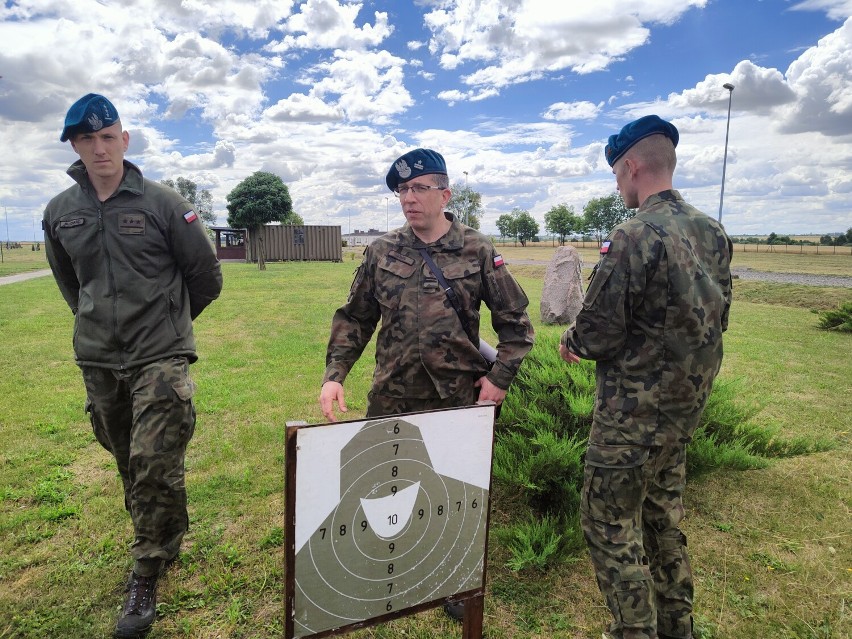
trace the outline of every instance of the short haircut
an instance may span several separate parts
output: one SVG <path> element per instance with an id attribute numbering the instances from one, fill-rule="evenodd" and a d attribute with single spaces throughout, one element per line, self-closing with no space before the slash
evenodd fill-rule
<path id="1" fill-rule="evenodd" d="M 627 151 L 627 155 L 638 159 L 654 173 L 666 173 L 673 174 L 676 167 L 677 159 L 674 145 L 670 139 L 663 134 L 654 134 L 641 139 Z"/>
<path id="2" fill-rule="evenodd" d="M 448 175 L 444 174 L 439 174 L 437 173 L 433 175 L 435 185 L 444 189 L 449 189 L 449 179 Z"/>

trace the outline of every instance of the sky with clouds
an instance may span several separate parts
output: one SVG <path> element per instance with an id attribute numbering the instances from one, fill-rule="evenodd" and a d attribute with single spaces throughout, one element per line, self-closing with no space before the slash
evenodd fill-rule
<path id="1" fill-rule="evenodd" d="M 393 159 L 418 145 L 433 148 L 445 155 L 452 182 L 481 192 L 485 213 L 482 230 L 496 232 L 495 219 L 519 206 L 542 223 L 548 209 L 564 202 L 579 212 L 590 199 L 613 193 L 616 184 L 602 153 L 608 136 L 633 119 L 653 112 L 674 122 L 681 133 L 675 184 L 692 204 L 718 218 L 729 103 L 731 112 L 722 221 L 731 235 L 841 232 L 852 227 L 852 0 L 597 0 L 590 2 L 543 0 L 303 0 L 4 0 L 0 16 L 0 197 L 7 227 L 0 226 L 0 239 L 40 240 L 40 217 L 49 199 L 72 183 L 64 171 L 77 157 L 59 137 L 67 107 L 87 92 L 103 93 L 113 101 L 131 138 L 127 156 L 151 179 L 186 177 L 212 192 L 219 223 L 226 224 L 226 194 L 255 170 L 274 172 L 288 185 L 297 212 L 310 224 L 340 224 L 342 231 L 395 228 L 404 222 L 398 203 L 383 183 Z"/>

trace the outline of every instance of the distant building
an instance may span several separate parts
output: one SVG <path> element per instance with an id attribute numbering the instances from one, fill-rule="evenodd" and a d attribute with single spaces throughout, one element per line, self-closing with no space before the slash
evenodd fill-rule
<path id="1" fill-rule="evenodd" d="M 362 231 L 357 229 L 353 232 L 342 235 L 342 240 L 347 242 L 347 246 L 366 246 L 370 244 L 379 237 L 385 233 L 383 232 L 372 228 L 367 231 Z"/>
<path id="2" fill-rule="evenodd" d="M 234 229 L 230 227 L 210 227 L 210 230 L 214 232 L 215 236 L 214 244 L 218 259 L 230 259 L 245 260 L 246 256 L 246 249 L 245 245 L 246 229 Z"/>

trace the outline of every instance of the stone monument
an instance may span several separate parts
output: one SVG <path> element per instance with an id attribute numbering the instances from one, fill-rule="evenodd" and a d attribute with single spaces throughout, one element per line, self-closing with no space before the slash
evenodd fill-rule
<path id="1" fill-rule="evenodd" d="M 572 246 L 560 246 L 556 251 L 546 270 L 540 306 L 541 319 L 544 324 L 572 324 L 581 309 L 584 296 L 581 271 L 582 261 L 578 251 Z"/>

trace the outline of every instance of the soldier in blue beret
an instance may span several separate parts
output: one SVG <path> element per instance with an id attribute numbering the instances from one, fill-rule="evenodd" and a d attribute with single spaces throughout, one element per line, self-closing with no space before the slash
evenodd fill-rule
<path id="1" fill-rule="evenodd" d="M 732 245 L 720 224 L 685 202 L 672 185 L 679 135 L 675 126 L 652 114 L 630 123 L 609 139 L 605 153 L 626 208 L 637 208 L 636 216 L 616 227 L 605 240 L 580 313 L 561 339 L 560 354 L 569 364 L 582 358 L 596 361 L 597 397 L 585 463 L 581 520 L 598 583 L 614 619 L 603 639 L 692 639 L 693 580 L 684 535 L 678 526 L 683 516 L 686 447 L 699 421 L 722 360 L 722 334 L 727 328 L 732 294 L 730 268 Z"/>
<path id="2" fill-rule="evenodd" d="M 679 140 L 679 133 L 675 126 L 656 115 L 649 115 L 638 119 L 624 126 L 619 134 L 611 135 L 605 148 L 605 156 L 610 167 L 614 167 L 616 161 L 624 155 L 631 147 L 644 138 L 654 135 L 662 135 L 670 140 L 673 148 L 676 148 Z"/>
<path id="3" fill-rule="evenodd" d="M 322 413 L 331 421 L 335 420 L 334 404 L 346 413 L 343 382 L 381 322 L 376 343 L 376 365 L 366 413 L 368 417 L 471 405 L 479 401 L 492 401 L 500 405 L 523 360 L 533 345 L 533 329 L 526 311 L 528 299 L 488 237 L 467 226 L 444 209 L 452 196 L 444 157 L 434 150 L 417 148 L 394 160 L 385 178 L 388 188 L 398 196 L 406 222 L 402 228 L 390 231 L 369 245 L 353 282 L 347 302 L 334 314 L 320 399 Z M 499 337 L 496 355 L 489 358 L 479 339 L 479 312 L 482 301 L 491 311 L 492 326 Z M 446 604 L 445 611 L 458 621 L 464 617 L 462 604 Z M 439 282 L 442 277 L 449 290 Z"/>
<path id="4" fill-rule="evenodd" d="M 126 638 L 142 636 L 156 619 L 156 594 L 159 575 L 177 555 L 189 522 L 184 474 L 185 451 L 195 429 L 194 386 L 188 366 L 197 359 L 192 322 L 220 293 L 223 281 L 217 256 L 191 204 L 173 189 L 143 177 L 140 168 L 124 159 L 130 139 L 113 104 L 105 96 L 89 93 L 74 103 L 67 112 L 59 141 L 68 141 L 80 158 L 66 170 L 75 184 L 49 201 L 43 220 L 46 254 L 58 286 L 74 317 L 74 352 L 87 391 L 86 409 L 97 441 L 115 457 L 124 490 L 124 503 L 134 524 L 133 569 L 127 581 L 126 602 L 114 630 L 114 637 Z"/>

